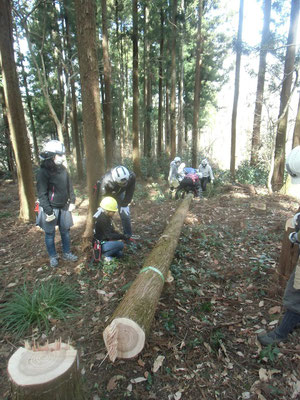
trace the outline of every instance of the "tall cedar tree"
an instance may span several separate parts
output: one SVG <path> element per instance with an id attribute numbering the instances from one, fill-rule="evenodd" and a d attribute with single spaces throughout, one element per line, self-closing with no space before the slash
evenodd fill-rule
<path id="1" fill-rule="evenodd" d="M 71 38 L 69 22 L 69 11 L 68 0 L 64 0 L 64 16 L 66 31 L 66 37 L 68 60 L 67 58 L 68 65 L 68 69 L 70 76 L 71 100 L 71 110 L 70 114 L 72 129 L 73 153 L 75 153 L 77 174 L 77 178 L 80 183 L 83 179 L 83 168 L 82 155 L 80 147 L 80 141 L 78 124 L 77 101 L 76 93 L 74 72 L 72 60 L 72 53 Z"/>
<path id="2" fill-rule="evenodd" d="M 292 146 L 293 148 L 300 145 L 300 96 L 299 98 L 297 112 L 296 120 L 295 123 L 293 135 L 293 144 Z"/>
<path id="3" fill-rule="evenodd" d="M 139 147 L 139 91 L 138 82 L 139 78 L 138 71 L 138 4 L 137 0 L 132 0 L 132 7 L 133 29 L 132 39 L 133 47 L 133 76 L 132 80 L 133 90 L 133 105 L 132 120 L 133 142 L 133 165 L 135 174 L 139 177 L 141 176 L 140 160 Z"/>
<path id="4" fill-rule="evenodd" d="M 177 8 L 177 0 L 173 0 L 172 5 L 173 5 L 172 10 L 172 30 L 171 53 L 171 83 L 170 116 L 170 123 L 171 127 L 170 131 L 171 137 L 171 157 L 173 160 L 176 155 L 176 44 L 177 28 L 176 24 Z"/>
<path id="5" fill-rule="evenodd" d="M 106 0 L 101 0 L 102 18 L 102 37 L 103 59 L 103 70 L 104 80 L 105 98 L 105 102 L 103 105 L 104 115 L 105 137 L 105 144 L 106 166 L 108 168 L 112 167 L 113 161 L 113 142 L 112 131 L 113 133 L 112 124 L 112 110 L 111 87 L 111 65 L 109 55 L 109 43 L 108 39 L 107 16 L 107 4 Z"/>
<path id="6" fill-rule="evenodd" d="M 5 101 L 7 108 L 7 113 L 10 133 L 16 162 L 20 205 L 20 210 L 19 217 L 23 222 L 34 221 L 35 217 L 34 208 L 35 193 L 33 179 L 33 174 L 30 148 L 28 139 L 24 113 L 17 75 L 16 66 L 14 58 L 13 41 L 13 34 L 11 8 L 11 2 L 8 0 L 0 0 L 0 62 L 2 73 Z"/>
<path id="7" fill-rule="evenodd" d="M 160 13 L 160 50 L 158 63 L 159 65 L 159 93 L 158 116 L 158 130 L 157 151 L 157 158 L 161 157 L 162 152 L 163 138 L 163 65 L 164 43 L 164 14 L 163 9 L 161 6 Z"/>
<path id="8" fill-rule="evenodd" d="M 236 46 L 236 56 L 235 79 L 234 96 L 232 116 L 231 131 L 231 151 L 230 170 L 233 180 L 235 177 L 235 168 L 236 146 L 236 129 L 237 111 L 239 92 L 240 70 L 241 65 L 242 43 L 243 18 L 244 8 L 244 0 L 240 0 L 238 32 Z"/>
<path id="9" fill-rule="evenodd" d="M 256 99 L 255 104 L 254 117 L 252 138 L 251 157 L 250 163 L 254 166 L 258 163 L 258 154 L 260 146 L 260 136 L 261 118 L 263 101 L 264 89 L 265 78 L 266 64 L 266 57 L 268 52 L 268 48 L 270 37 L 270 26 L 271 4 L 271 0 L 264 0 L 264 22 L 263 27 L 259 61 L 259 67 L 257 83 Z"/>
<path id="10" fill-rule="evenodd" d="M 274 169 L 272 179 L 272 188 L 274 191 L 278 191 L 282 188 L 284 180 L 285 158 L 285 152 L 286 136 L 288 117 L 288 106 L 290 98 L 293 77 L 293 73 L 295 66 L 296 37 L 299 15 L 299 10 L 300 0 L 292 0 L 291 3 L 290 24 L 286 52 L 283 79 L 280 100 L 280 106 L 276 138 L 275 147 Z"/>
<path id="11" fill-rule="evenodd" d="M 101 119 L 101 109 L 99 89 L 99 82 L 98 61 L 96 47 L 96 29 L 95 6 L 94 0 L 75 0 L 76 24 L 77 31 L 78 51 L 81 84 L 82 102 L 83 132 L 86 163 L 89 206 L 88 215 L 84 234 L 84 238 L 92 236 L 93 222 L 93 215 L 98 205 L 96 203 L 96 197 L 93 192 L 94 185 L 104 172 L 104 156 Z"/>
<path id="12" fill-rule="evenodd" d="M 199 0 L 198 5 L 198 25 L 197 32 L 196 55 L 195 75 L 194 96 L 193 120 L 192 137 L 192 166 L 197 169 L 198 165 L 197 162 L 198 140 L 198 125 L 199 115 L 200 93 L 200 87 L 201 57 L 201 49 L 202 41 L 201 32 L 202 16 L 203 4 L 203 0 Z"/>

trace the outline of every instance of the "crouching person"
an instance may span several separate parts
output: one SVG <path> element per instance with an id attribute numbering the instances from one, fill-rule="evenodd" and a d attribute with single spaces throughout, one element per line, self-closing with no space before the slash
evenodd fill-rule
<path id="1" fill-rule="evenodd" d="M 184 197 L 185 193 L 193 192 L 194 196 L 195 197 L 200 197 L 202 196 L 202 192 L 200 180 L 201 175 L 198 173 L 189 173 L 184 176 L 184 177 L 180 182 L 180 183 L 176 191 L 175 199 L 177 199 L 180 197 Z"/>
<path id="2" fill-rule="evenodd" d="M 121 258 L 123 254 L 124 244 L 122 240 L 129 241 L 130 235 L 123 234 L 116 230 L 113 222 L 113 218 L 118 210 L 118 206 L 117 201 L 112 197 L 108 196 L 103 198 L 97 211 L 94 216 L 95 220 L 94 227 L 94 239 L 97 239 L 101 244 L 101 253 L 105 261 L 111 261 L 113 257 Z"/>

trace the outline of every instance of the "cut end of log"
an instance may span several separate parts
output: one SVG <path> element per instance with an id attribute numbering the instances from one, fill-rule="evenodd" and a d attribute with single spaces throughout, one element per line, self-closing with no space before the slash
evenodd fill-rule
<path id="1" fill-rule="evenodd" d="M 77 358 L 77 350 L 68 344 L 62 343 L 54 342 L 56 343 L 51 343 L 44 347 L 39 349 L 30 349 L 21 347 L 10 357 L 8 364 L 8 373 L 10 378 L 16 385 L 21 386 L 42 385 L 54 380 L 69 370 Z"/>
<path id="2" fill-rule="evenodd" d="M 106 328 L 103 333 L 104 341 L 111 361 L 114 362 L 116 358 L 132 358 L 139 354 L 142 349 L 143 349 L 145 341 L 145 333 L 141 327 L 137 323 L 132 320 L 128 318 L 115 318 Z"/>

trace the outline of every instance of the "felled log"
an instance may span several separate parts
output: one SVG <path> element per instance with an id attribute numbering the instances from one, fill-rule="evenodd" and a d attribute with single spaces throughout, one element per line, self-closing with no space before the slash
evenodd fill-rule
<path id="1" fill-rule="evenodd" d="M 80 386 L 78 357 L 77 352 L 73 347 L 68 344 L 59 342 L 55 342 L 42 347 L 36 347 L 30 348 L 20 347 L 10 358 L 8 364 L 8 375 L 10 380 L 11 390 L 11 399 L 16 400 L 80 400 L 84 399 Z"/>
<path id="2" fill-rule="evenodd" d="M 173 258 L 183 224 L 193 196 L 190 194 L 183 199 L 162 235 L 149 255 L 146 259 L 140 272 L 109 321 L 103 333 L 104 341 L 111 361 L 115 361 L 116 358 L 131 358 L 140 353 L 144 346 L 146 336 L 148 335 L 158 302 L 166 279 L 168 275 L 169 267 Z"/>
<path id="3" fill-rule="evenodd" d="M 284 290 L 287 282 L 297 263 L 299 251 L 299 246 L 290 242 L 289 238 L 289 234 L 295 230 L 293 223 L 293 218 L 289 218 L 286 222 L 285 229 L 284 237 L 283 237 L 281 250 L 277 272 L 278 274 L 278 281 L 280 289 Z"/>

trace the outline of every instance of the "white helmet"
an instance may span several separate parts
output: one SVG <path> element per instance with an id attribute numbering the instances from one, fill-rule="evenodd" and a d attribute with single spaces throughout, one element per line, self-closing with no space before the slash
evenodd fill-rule
<path id="1" fill-rule="evenodd" d="M 40 158 L 44 160 L 47 159 L 55 157 L 55 155 L 63 156 L 65 153 L 65 148 L 64 144 L 57 140 L 51 140 L 44 144 L 43 149 L 40 155 Z"/>
<path id="2" fill-rule="evenodd" d="M 208 163 L 207 159 L 203 159 L 201 164 L 204 166 L 206 166 Z"/>
<path id="3" fill-rule="evenodd" d="M 181 163 L 181 158 L 179 157 L 175 157 L 174 160 L 175 163 Z"/>
<path id="4" fill-rule="evenodd" d="M 293 184 L 299 184 L 300 182 L 300 146 L 298 146 L 293 149 L 292 150 L 289 154 L 286 161 L 286 168 L 287 172 L 291 175 Z"/>
<path id="5" fill-rule="evenodd" d="M 113 181 L 117 183 L 121 186 L 125 186 L 129 180 L 130 174 L 127 168 L 123 166 L 116 166 L 112 171 L 112 175 Z"/>

